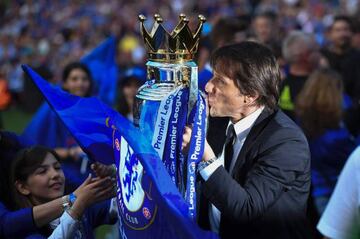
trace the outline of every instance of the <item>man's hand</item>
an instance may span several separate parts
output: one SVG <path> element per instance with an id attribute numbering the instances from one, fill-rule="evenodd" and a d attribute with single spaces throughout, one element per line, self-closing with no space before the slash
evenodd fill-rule
<path id="1" fill-rule="evenodd" d="M 183 136 L 182 146 L 182 150 L 184 154 L 187 154 L 189 149 L 191 136 L 192 131 L 192 127 L 190 126 L 185 126 Z"/>
<path id="2" fill-rule="evenodd" d="M 183 135 L 182 150 L 184 154 L 187 154 L 189 149 L 192 130 L 193 129 L 189 126 L 185 126 L 184 132 Z M 205 140 L 204 153 L 202 159 L 204 161 L 206 161 L 210 159 L 215 157 L 215 155 L 212 149 L 208 143 L 206 139 Z"/>

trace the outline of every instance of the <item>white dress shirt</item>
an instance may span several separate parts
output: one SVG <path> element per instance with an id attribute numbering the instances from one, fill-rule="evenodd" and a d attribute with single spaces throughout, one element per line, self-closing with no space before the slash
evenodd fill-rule
<path id="1" fill-rule="evenodd" d="M 256 120 L 264 109 L 264 107 L 261 107 L 246 117 L 242 119 L 234 125 L 234 129 L 237 137 L 235 139 L 233 143 L 233 157 L 229 169 L 230 175 L 235 165 L 238 156 L 245 141 L 248 134 Z M 216 169 L 221 166 L 224 166 L 224 146 L 222 152 L 218 159 L 200 171 L 200 174 L 205 181 L 209 178 Z M 211 230 L 219 234 L 219 230 L 221 213 L 212 203 L 210 208 L 209 206 L 209 214 L 210 220 Z M 230 120 L 228 127 L 232 124 Z"/>

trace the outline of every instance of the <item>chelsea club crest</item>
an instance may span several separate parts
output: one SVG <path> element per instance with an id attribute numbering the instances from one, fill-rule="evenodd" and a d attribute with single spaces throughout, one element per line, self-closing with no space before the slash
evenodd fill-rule
<path id="1" fill-rule="evenodd" d="M 118 170 L 118 174 L 117 181 L 118 185 L 117 198 L 119 212 L 125 224 L 135 230 L 142 230 L 151 225 L 156 215 L 157 207 L 151 197 L 151 183 L 148 179 L 142 165 L 139 160 L 137 155 L 123 137 L 115 137 L 114 143 L 115 151 L 115 157 Z"/>

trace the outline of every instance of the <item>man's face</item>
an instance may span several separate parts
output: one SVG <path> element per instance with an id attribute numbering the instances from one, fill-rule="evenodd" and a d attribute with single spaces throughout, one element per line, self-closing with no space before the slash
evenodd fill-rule
<path id="1" fill-rule="evenodd" d="M 256 36 L 260 42 L 265 43 L 266 43 L 271 40 L 272 34 L 272 29 L 271 22 L 268 18 L 264 17 L 257 17 L 254 22 L 254 25 L 253 25 Z"/>
<path id="2" fill-rule="evenodd" d="M 243 112 L 246 105 L 244 104 L 245 96 L 241 93 L 239 89 L 235 84 L 234 80 L 229 78 L 220 72 L 214 71 L 214 75 L 212 79 L 206 84 L 205 89 L 209 106 L 209 112 L 212 117 L 228 117 L 232 118 L 236 117 Z"/>
<path id="3" fill-rule="evenodd" d="M 343 48 L 349 46 L 351 41 L 352 33 L 351 29 L 349 25 L 346 21 L 342 20 L 341 20 L 334 22 L 334 23 L 331 29 L 330 36 L 331 39 L 335 46 Z"/>

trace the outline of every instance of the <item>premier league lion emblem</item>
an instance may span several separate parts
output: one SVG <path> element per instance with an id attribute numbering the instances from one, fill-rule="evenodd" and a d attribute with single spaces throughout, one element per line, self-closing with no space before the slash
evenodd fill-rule
<path id="1" fill-rule="evenodd" d="M 124 138 L 120 137 L 120 143 L 118 138 L 115 138 L 114 144 L 116 149 L 116 158 L 118 169 L 118 203 L 119 211 L 126 225 L 133 229 L 142 230 L 149 226 L 153 221 L 156 214 L 157 207 L 151 198 L 151 183 L 143 182 L 144 176 L 144 170 L 137 156 Z"/>

